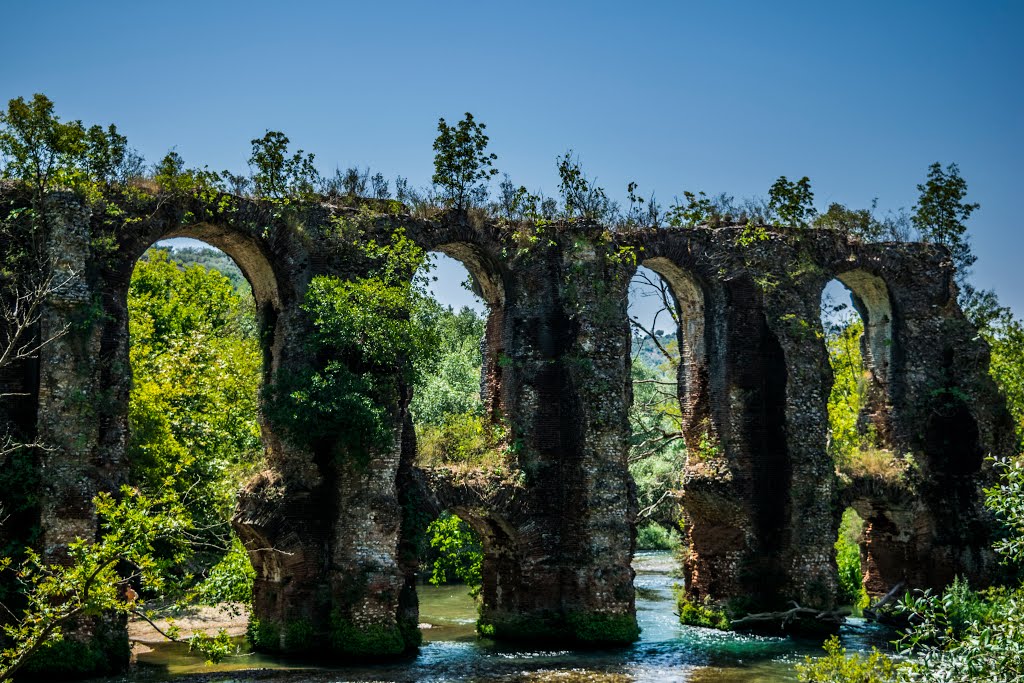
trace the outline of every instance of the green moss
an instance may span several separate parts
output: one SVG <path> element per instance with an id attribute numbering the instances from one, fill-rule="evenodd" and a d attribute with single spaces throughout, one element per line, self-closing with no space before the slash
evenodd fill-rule
<path id="1" fill-rule="evenodd" d="M 378 658 L 398 655 L 414 649 L 418 646 L 418 642 L 408 642 L 412 637 L 409 633 L 409 626 L 397 624 L 392 626 L 378 625 L 359 626 L 336 611 L 331 616 L 330 644 L 333 652 L 346 658 Z"/>
<path id="2" fill-rule="evenodd" d="M 573 612 L 564 617 L 553 613 L 545 613 L 533 615 L 507 615 L 497 619 L 481 619 L 476 626 L 480 636 L 494 639 L 525 642 L 567 643 L 581 645 L 616 644 L 628 644 L 638 639 L 640 630 L 633 615 L 580 612 Z"/>
<path id="3" fill-rule="evenodd" d="M 554 613 L 539 615 L 504 615 L 498 619 L 492 618 L 482 618 L 478 621 L 477 630 L 481 636 L 498 640 L 523 641 L 556 640 L 565 640 L 566 634 L 564 624 Z"/>
<path id="4" fill-rule="evenodd" d="M 619 614 L 580 612 L 573 612 L 568 615 L 567 620 L 575 639 L 581 643 L 604 644 L 626 644 L 634 642 L 639 638 L 640 630 L 634 615 L 630 614 Z"/>
<path id="5" fill-rule="evenodd" d="M 717 608 L 707 596 L 703 601 L 691 601 L 684 593 L 680 591 L 677 600 L 680 622 L 685 625 L 697 626 L 722 630 L 730 630 L 730 621 L 725 611 Z"/>

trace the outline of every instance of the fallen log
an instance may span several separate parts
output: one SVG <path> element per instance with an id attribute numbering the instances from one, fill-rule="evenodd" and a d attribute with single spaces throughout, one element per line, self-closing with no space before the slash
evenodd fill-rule
<path id="1" fill-rule="evenodd" d="M 787 610 L 749 614 L 731 621 L 730 626 L 733 630 L 746 631 L 794 633 L 811 633 L 836 632 L 845 622 L 851 611 L 846 609 L 834 610 L 821 610 L 803 607 L 792 601 L 793 608 Z"/>

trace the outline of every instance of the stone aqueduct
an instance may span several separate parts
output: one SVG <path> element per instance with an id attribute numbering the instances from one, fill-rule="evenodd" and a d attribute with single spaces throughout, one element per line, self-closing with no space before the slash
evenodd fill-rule
<path id="1" fill-rule="evenodd" d="M 265 348 L 265 382 L 308 352 L 300 340 L 308 321 L 300 307 L 307 284 L 317 274 L 357 277 L 368 267 L 328 229 L 347 220 L 384 239 L 399 227 L 424 250 L 443 252 L 465 263 L 489 306 L 482 387 L 491 416 L 506 421 L 517 447 L 508 471 L 457 475 L 414 467 L 415 437 L 408 414 L 409 387 L 391 408 L 394 447 L 373 453 L 367 465 L 334 461 L 290 444 L 262 417 L 267 468 L 243 490 L 234 521 L 256 568 L 254 615 L 274 627 L 277 646 L 295 652 L 344 628 L 388 655 L 414 648 L 417 617 L 413 539 L 417 520 L 448 508 L 469 521 L 485 541 L 481 620 L 499 638 L 550 636 L 575 641 L 627 641 L 635 636 L 632 558 L 636 499 L 627 464 L 631 391 L 627 288 L 638 263 L 657 271 L 670 285 L 682 319 L 679 391 L 689 455 L 684 474 L 687 592 L 752 608 L 796 602 L 815 608 L 833 607 L 837 581 L 833 546 L 842 509 L 851 504 L 868 521 L 862 551 L 869 591 L 880 594 L 897 582 L 939 588 L 958 573 L 983 582 L 995 569 L 979 490 L 991 473 L 984 456 L 1012 451 L 1012 425 L 987 371 L 988 350 L 957 307 L 951 262 L 945 250 L 922 244 L 865 244 L 835 232 L 770 230 L 758 237 L 743 227 L 632 230 L 610 234 L 592 225 L 545 226 L 541 235 L 455 215 L 425 221 L 405 215 L 320 207 L 284 219 L 260 204 L 237 199 L 227 212 L 191 200 L 165 201 L 138 211 L 139 221 L 113 232 L 116 248 L 97 251 L 98 218 L 71 197 L 57 195 L 49 250 L 75 281 L 48 310 L 43 333 L 72 321 L 69 332 L 44 349 L 37 369 L 15 378 L 37 398 L 34 420 L 39 437 L 57 447 L 43 457 L 42 545 L 53 554 L 75 537 L 96 533 L 90 497 L 125 480 L 129 370 L 126 291 L 136 261 L 155 241 L 177 235 L 201 239 L 231 255 L 253 286 Z M 870 372 L 870 419 L 882 445 L 913 463 L 902 477 L 838 477 L 826 450 L 830 372 L 819 319 L 820 293 L 833 277 L 847 284 L 865 321 L 865 356 Z M 305 644 L 291 638 L 293 624 L 307 624 Z M 92 324 L 80 324 L 84 312 L 98 308 Z"/>

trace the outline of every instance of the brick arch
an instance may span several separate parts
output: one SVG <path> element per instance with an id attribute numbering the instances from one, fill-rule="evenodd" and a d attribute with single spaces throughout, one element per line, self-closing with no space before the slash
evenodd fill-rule
<path id="1" fill-rule="evenodd" d="M 505 267 L 480 245 L 472 242 L 456 241 L 436 244 L 429 250 L 442 253 L 460 262 L 469 273 L 474 293 L 484 300 L 487 306 L 485 329 L 480 348 L 482 359 L 480 391 L 486 414 L 493 423 L 503 420 L 506 401 L 503 391 L 503 374 L 502 359 L 505 353 L 505 311 L 507 299 L 507 291 Z"/>
<path id="2" fill-rule="evenodd" d="M 683 416 L 685 437 L 689 448 L 697 447 L 706 430 L 713 430 L 710 420 L 710 402 L 708 393 L 709 367 L 705 294 L 705 287 L 692 272 L 664 256 L 646 258 L 641 264 L 661 276 L 668 285 L 676 307 L 680 352 L 680 364 L 677 375 L 677 392 Z"/>
<path id="3" fill-rule="evenodd" d="M 837 273 L 836 278 L 852 292 L 854 306 L 864 321 L 865 349 L 867 351 L 865 359 L 868 370 L 883 386 L 887 386 L 894 356 L 896 355 L 892 303 L 888 287 L 883 277 L 863 269 L 859 268 Z"/>

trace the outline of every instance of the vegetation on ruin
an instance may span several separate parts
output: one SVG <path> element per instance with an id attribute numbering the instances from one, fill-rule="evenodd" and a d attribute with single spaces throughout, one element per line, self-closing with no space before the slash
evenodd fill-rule
<path id="1" fill-rule="evenodd" d="M 203 601 L 248 600 L 253 571 L 227 524 L 238 485 L 262 457 L 257 416 L 262 359 L 247 283 L 216 255 L 152 250 L 137 266 L 129 292 L 133 381 L 129 412 L 131 480 L 136 487 L 94 500 L 102 525 L 98 539 L 81 539 L 69 548 L 70 564 L 53 563 L 25 547 L 33 533 L 3 551 L 1 565 L 20 590 L 0 658 L 0 680 L 9 677 L 42 648 L 59 648 L 61 634 L 80 615 L 144 613 L 146 601 L 161 602 L 186 594 Z M 479 396 L 481 317 L 467 309 L 456 313 L 431 302 L 414 276 L 426 256 L 399 231 L 384 243 L 368 242 L 357 256 L 371 265 L 364 278 L 314 278 L 303 303 L 314 364 L 282 372 L 265 391 L 265 412 L 289 440 L 361 463 L 394 434 L 396 377 L 415 385 L 413 411 L 421 464 L 490 467 L 502 461 L 510 435 L 485 417 Z M 95 253 L 116 248 L 115 235 L 141 219 L 123 207 L 168 196 L 195 197 L 211 212 L 230 211 L 239 195 L 265 202 L 279 218 L 306 204 L 390 201 L 390 183 L 381 175 L 353 168 L 321 178 L 313 154 L 290 150 L 287 136 L 272 130 L 251 141 L 250 176 L 190 168 L 172 151 L 149 170 L 116 128 L 61 121 L 46 96 L 12 100 L 0 117 L 0 175 L 14 185 L 0 223 L 0 301 L 3 305 L 0 369 L 34 358 L 50 339 L 34 336 L 42 304 L 68 284 L 39 249 L 47 224 L 47 193 L 68 190 L 100 214 Z M 1006 396 L 1019 431 L 1024 436 L 1024 326 L 989 292 L 976 291 L 966 278 L 973 263 L 965 223 L 979 206 L 966 200 L 967 187 L 956 165 L 932 164 L 914 209 L 876 217 L 874 210 L 831 205 L 823 213 L 814 208 L 810 179 L 777 179 L 764 201 L 687 191 L 663 212 L 654 197 L 640 198 L 632 182 L 624 209 L 589 177 L 572 151 L 557 159 L 560 201 L 505 180 L 489 205 L 489 183 L 497 173 L 483 125 L 468 115 L 454 126 L 439 121 L 432 188 L 417 190 L 396 178 L 395 196 L 416 213 L 475 208 L 504 223 L 530 223 L 524 242 L 544 244 L 547 221 L 594 221 L 616 228 L 742 224 L 746 247 L 768 236 L 766 226 L 843 231 L 865 241 L 921 239 L 947 247 L 957 265 L 963 305 L 992 348 L 991 374 Z M 907 596 L 903 606 L 919 620 L 904 641 L 920 658 L 907 664 L 876 655 L 852 661 L 831 643 L 825 659 L 801 671 L 806 680 L 932 680 L 1022 675 L 1020 587 L 977 595 L 958 582 L 940 596 Z M 653 329 L 637 335 L 631 464 L 644 520 L 637 543 L 647 547 L 674 544 L 675 498 L 686 453 L 681 441 L 676 379 L 679 340 Z M 825 334 L 835 384 L 829 400 L 830 450 L 841 473 L 854 477 L 900 477 L 899 457 L 876 447 L 873 435 L 859 426 L 868 381 L 860 354 L 862 323 L 851 322 Z M 432 580 L 480 584 L 481 541 L 459 517 L 445 514 L 428 528 Z M 996 548 L 1009 562 L 1024 560 L 1024 465 L 1018 460 L 999 465 L 1004 478 L 988 492 L 989 506 L 1007 527 Z M 29 475 L 43 445 L 30 434 L 0 432 L 0 459 L 7 475 L 18 475 L 20 491 L 6 486 L 3 515 L 31 517 L 37 504 Z M 361 631 L 339 616 L 333 631 L 337 650 L 365 654 L 404 651 L 412 640 L 402 630 Z M 856 518 L 845 518 L 836 549 L 844 600 L 862 603 Z M 572 623 L 580 640 L 624 642 L 636 623 L 581 614 Z M 680 602 L 681 619 L 722 628 L 724 616 L 709 604 Z M 225 638 L 199 636 L 191 642 L 216 657 L 227 651 Z M 277 642 L 280 625 L 257 625 L 256 642 Z M 367 204 L 366 214 L 405 211 L 405 205 Z M 289 642 L 308 638 L 306 624 L 287 625 Z"/>

